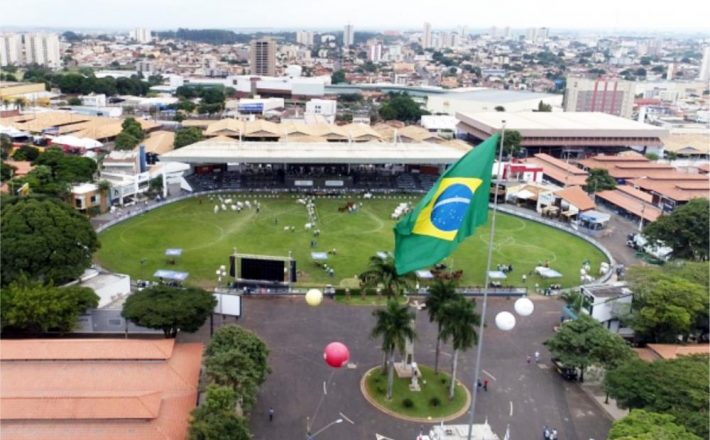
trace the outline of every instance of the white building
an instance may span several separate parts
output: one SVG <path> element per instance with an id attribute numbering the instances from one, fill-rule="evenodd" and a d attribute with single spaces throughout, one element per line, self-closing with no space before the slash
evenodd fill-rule
<path id="1" fill-rule="evenodd" d="M 343 46 L 346 47 L 350 47 L 354 45 L 354 29 L 353 25 L 349 24 L 347 25 L 346 25 L 344 29 L 343 40 Z"/>
<path id="2" fill-rule="evenodd" d="M 314 32 L 308 31 L 297 31 L 296 35 L 296 39 L 297 43 L 306 46 L 313 46 L 314 42 Z"/>
<path id="3" fill-rule="evenodd" d="M 129 38 L 138 42 L 139 43 L 144 44 L 149 43 L 152 39 L 152 35 L 150 30 L 142 28 L 137 28 L 129 32 Z"/>
<path id="4" fill-rule="evenodd" d="M 376 44 L 370 44 L 368 47 L 368 60 L 374 62 L 380 62 L 382 59 L 382 45 L 378 43 Z"/>
<path id="5" fill-rule="evenodd" d="M 429 22 L 425 22 L 427 23 L 424 23 L 424 27 L 422 39 L 422 48 L 424 49 L 431 48 L 432 46 L 432 34 L 431 25 Z"/>
<path id="6" fill-rule="evenodd" d="M 598 285 L 587 285 L 581 287 L 581 292 L 584 296 L 586 301 L 583 311 L 599 322 L 612 332 L 617 333 L 628 333 L 631 331 L 623 327 L 620 319 L 629 314 L 631 310 L 631 306 L 633 298 L 633 294 L 631 290 L 627 288 L 626 283 L 617 283 L 612 284 Z"/>
<path id="7" fill-rule="evenodd" d="M 702 61 L 698 79 L 705 81 L 710 81 L 710 46 L 704 48 Z"/>
<path id="8" fill-rule="evenodd" d="M 92 94 L 87 95 L 83 95 L 79 97 L 83 106 L 96 107 L 106 107 L 106 94 Z"/>
<path id="9" fill-rule="evenodd" d="M 481 88 L 460 88 L 447 90 L 443 93 L 430 93 L 426 102 L 426 109 L 431 113 L 439 113 L 453 115 L 458 112 L 484 112 L 495 111 L 497 107 L 502 107 L 508 112 L 530 112 L 537 109 L 540 102 L 551 105 L 553 111 L 561 111 L 562 95 L 521 91 L 500 90 Z"/>
<path id="10" fill-rule="evenodd" d="M 312 99 L 306 103 L 306 107 L 305 116 L 312 115 L 320 115 L 330 124 L 334 123 L 337 110 L 337 101 L 335 100 Z"/>
<path id="11" fill-rule="evenodd" d="M 4 34 L 0 36 L 0 65 L 17 64 L 15 65 L 36 64 L 43 65 L 52 68 L 57 68 L 61 66 L 60 47 L 58 35 L 49 33 L 29 33 L 25 34 Z"/>
<path id="12" fill-rule="evenodd" d="M 22 39 L 20 34 L 0 34 L 0 66 L 4 66 L 12 64 L 14 65 L 23 64 L 22 59 Z"/>

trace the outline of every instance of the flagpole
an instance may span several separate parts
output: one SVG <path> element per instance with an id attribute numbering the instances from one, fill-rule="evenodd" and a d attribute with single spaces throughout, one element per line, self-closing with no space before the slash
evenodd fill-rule
<path id="1" fill-rule="evenodd" d="M 495 188 L 493 208 L 493 213 L 491 222 L 485 278 L 483 301 L 478 337 L 476 360 L 474 371 L 474 378 L 472 386 L 473 393 L 468 430 L 467 440 L 472 440 L 473 425 L 475 421 L 475 414 L 479 379 L 480 381 L 481 362 L 484 328 L 487 309 L 487 304 L 489 285 L 489 273 L 491 269 L 493 244 L 495 233 L 496 218 L 498 202 L 498 190 L 502 172 L 502 161 L 505 133 L 506 122 L 504 119 L 502 122 L 500 145 L 498 157 L 498 168 L 495 183 Z"/>

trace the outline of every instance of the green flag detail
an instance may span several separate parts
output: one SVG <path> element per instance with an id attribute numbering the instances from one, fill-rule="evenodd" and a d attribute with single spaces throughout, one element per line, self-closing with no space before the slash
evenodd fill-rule
<path id="1" fill-rule="evenodd" d="M 426 195 L 395 227 L 395 264 L 397 273 L 402 274 L 427 267 L 437 263 L 452 253 L 462 241 L 475 232 L 476 228 L 487 222 L 492 170 L 496 147 L 500 139 L 500 134 L 495 134 L 467 153 L 447 170 L 437 181 Z"/>

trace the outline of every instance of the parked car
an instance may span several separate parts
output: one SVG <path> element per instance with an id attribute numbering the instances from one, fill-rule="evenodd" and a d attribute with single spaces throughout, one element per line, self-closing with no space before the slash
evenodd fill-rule
<path id="1" fill-rule="evenodd" d="M 565 366 L 559 359 L 553 357 L 552 362 L 554 367 L 557 372 L 566 380 L 572 381 L 577 380 L 578 375 L 577 368 Z"/>

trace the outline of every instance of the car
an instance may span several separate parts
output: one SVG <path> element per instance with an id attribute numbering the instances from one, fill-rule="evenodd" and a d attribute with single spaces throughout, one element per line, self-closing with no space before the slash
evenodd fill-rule
<path id="1" fill-rule="evenodd" d="M 573 381 L 577 380 L 578 375 L 577 368 L 565 366 L 559 359 L 555 358 L 551 360 L 556 371 L 566 380 Z"/>

